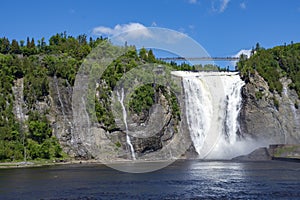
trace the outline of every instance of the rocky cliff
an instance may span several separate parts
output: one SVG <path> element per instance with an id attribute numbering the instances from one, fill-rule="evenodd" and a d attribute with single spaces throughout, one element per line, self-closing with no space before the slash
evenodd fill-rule
<path id="1" fill-rule="evenodd" d="M 300 109 L 297 108 L 300 102 L 296 92 L 293 90 L 289 89 L 288 85 L 290 84 L 291 80 L 286 78 L 281 78 L 280 81 L 283 86 L 283 93 L 274 92 L 270 92 L 268 84 L 257 72 L 250 76 L 242 91 L 243 103 L 240 115 L 239 121 L 242 134 L 251 136 L 266 144 L 281 143 L 291 144 L 300 142 Z"/>
<path id="2" fill-rule="evenodd" d="M 126 141 L 126 136 L 124 124 L 118 118 L 116 122 L 118 127 L 115 131 L 109 132 L 105 130 L 98 124 L 92 124 L 89 129 L 82 129 L 74 120 L 74 114 L 72 108 L 72 99 L 73 87 L 64 79 L 55 77 L 49 78 L 49 95 L 42 101 L 37 102 L 36 108 L 41 112 L 47 112 L 47 117 L 50 121 L 53 133 L 58 139 L 64 151 L 72 157 L 79 159 L 87 159 L 94 158 L 106 161 L 122 159 L 131 159 L 130 150 Z M 248 81 L 243 88 L 242 93 L 243 101 L 239 119 L 241 134 L 245 137 L 249 135 L 266 145 L 277 143 L 282 143 L 291 144 L 300 142 L 300 110 L 297 105 L 299 102 L 296 92 L 288 88 L 289 79 L 282 78 L 283 90 L 282 94 L 275 93 L 270 92 L 267 82 L 256 72 Z M 172 116 L 172 109 L 165 96 L 162 92 L 158 92 L 158 103 L 151 108 L 147 116 L 141 124 L 139 116 L 134 115 L 128 118 L 129 133 L 137 158 L 150 160 L 176 158 L 185 153 L 185 150 L 189 149 L 187 156 L 190 157 L 195 155 L 184 117 L 178 122 Z M 24 91 L 23 79 L 18 79 L 15 83 L 13 90 L 15 98 L 14 107 L 15 116 L 22 122 L 26 121 L 28 112 L 26 105 L 23 99 L 23 89 Z M 181 109 L 181 113 L 185 113 L 184 96 L 179 96 L 179 101 Z M 86 109 L 83 103 L 80 108 Z M 27 125 L 23 123 L 25 130 Z M 179 131 L 185 134 L 178 134 Z M 82 118 L 84 121 L 87 116 Z"/>
<path id="3" fill-rule="evenodd" d="M 86 112 L 87 108 L 83 101 L 79 107 L 81 108 L 74 113 L 74 105 L 72 105 L 72 98 L 74 87 L 71 86 L 66 79 L 54 77 L 49 78 L 49 95 L 42 100 L 37 102 L 35 106 L 38 111 L 42 113 L 47 113 L 46 115 L 51 125 L 53 134 L 57 137 L 63 150 L 71 157 L 78 159 L 89 159 L 93 158 L 108 162 L 115 160 L 126 159 L 131 159 L 130 149 L 126 141 L 126 134 L 124 124 L 118 119 L 116 119 L 117 128 L 113 131 L 106 131 L 99 123 L 91 123 L 90 118 Z M 149 160 L 179 158 L 191 144 L 184 120 L 179 121 L 172 116 L 172 109 L 165 95 L 160 90 L 157 94 L 157 103 L 149 111 L 142 124 L 138 116 L 134 115 L 128 119 L 128 133 L 133 145 L 137 159 L 145 159 Z M 24 87 L 23 79 L 18 79 L 13 88 L 15 98 L 14 103 L 14 111 L 15 115 L 19 121 L 24 122 L 28 117 L 28 109 L 23 95 Z M 81 122 L 76 122 L 79 118 L 74 115 L 81 113 Z M 83 127 L 84 121 L 90 122 L 89 127 Z M 179 134 L 180 131 L 186 134 Z M 184 105 L 179 106 L 184 109 Z M 26 130 L 26 124 L 23 125 Z"/>
<path id="4" fill-rule="evenodd" d="M 86 159 L 95 158 L 105 161 L 109 161 L 123 159 L 131 159 L 130 150 L 126 141 L 126 134 L 124 124 L 118 118 L 116 121 L 117 128 L 111 132 L 105 130 L 99 124 L 94 123 L 87 129 L 78 126 L 74 117 L 72 102 L 73 87 L 69 84 L 67 80 L 54 76 L 49 79 L 49 95 L 44 98 L 44 100 L 36 103 L 36 109 L 43 113 L 47 113 L 47 117 L 51 124 L 53 134 L 58 138 L 62 148 L 69 156 L 79 159 Z M 300 109 L 298 109 L 299 100 L 296 92 L 288 87 L 290 80 L 285 78 L 280 79 L 283 86 L 283 91 L 280 95 L 276 92 L 270 92 L 267 82 L 257 73 L 251 76 L 242 90 L 243 101 L 239 119 L 241 134 L 246 137 L 250 135 L 262 144 L 268 145 L 277 143 L 286 144 L 300 143 Z M 138 159 L 145 159 L 149 160 L 177 158 L 184 154 L 188 157 L 195 155 L 184 116 L 179 122 L 172 115 L 172 109 L 165 96 L 162 92 L 157 92 L 157 103 L 152 107 L 146 117 L 141 121 L 140 116 L 134 115 L 128 118 L 128 131 L 136 155 Z M 25 130 L 27 127 L 25 122 L 28 117 L 28 110 L 25 102 L 23 93 L 24 87 L 23 79 L 18 79 L 13 87 L 14 99 L 14 113 L 17 118 L 23 125 Z M 181 109 L 181 113 L 185 113 L 184 96 L 178 96 Z M 82 121 L 89 119 L 87 114 L 82 114 Z M 85 104 L 80 104 L 81 109 L 86 110 Z M 179 79 L 176 81 L 181 84 Z"/>

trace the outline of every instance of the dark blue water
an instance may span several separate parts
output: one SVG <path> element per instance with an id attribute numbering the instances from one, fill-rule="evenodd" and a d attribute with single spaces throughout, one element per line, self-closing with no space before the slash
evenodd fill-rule
<path id="1" fill-rule="evenodd" d="M 0 199 L 300 199 L 300 163 L 294 163 L 277 161 L 261 162 L 243 162 L 245 163 L 214 161 L 209 162 L 193 161 L 178 161 L 167 167 L 161 170 L 149 173 L 139 174 L 132 174 L 118 171 L 109 168 L 103 165 L 72 165 L 17 169 L 0 169 Z"/>

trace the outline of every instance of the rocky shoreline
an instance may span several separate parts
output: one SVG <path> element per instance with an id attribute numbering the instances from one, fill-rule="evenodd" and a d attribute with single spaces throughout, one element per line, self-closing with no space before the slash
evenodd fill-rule
<path id="1" fill-rule="evenodd" d="M 234 161 L 259 161 L 276 160 L 287 161 L 296 162 L 300 162 L 300 144 L 272 144 L 274 145 L 269 145 L 269 147 L 262 147 L 255 150 L 250 153 L 251 154 L 239 156 L 232 159 Z"/>
<path id="2" fill-rule="evenodd" d="M 99 161 L 93 160 L 73 160 L 71 161 L 53 162 L 49 161 L 37 162 L 6 162 L 0 163 L 0 169 L 7 168 L 21 168 L 38 167 L 46 166 L 63 165 L 73 164 L 94 163 L 100 163 Z"/>
<path id="3" fill-rule="evenodd" d="M 0 169 L 13 168 L 24 168 L 39 167 L 48 166 L 67 165 L 80 165 L 93 164 L 106 165 L 110 165 L 130 163 L 157 163 L 170 162 L 178 160 L 188 160 L 186 159 L 166 160 L 131 160 L 123 159 L 111 161 L 112 162 L 107 161 L 103 161 L 92 159 L 88 160 L 72 160 L 57 162 L 46 161 L 42 162 L 6 162 L 0 163 Z"/>
<path id="4" fill-rule="evenodd" d="M 267 147 L 263 147 L 256 149 L 247 155 L 242 155 L 231 159 L 231 161 L 269 161 L 274 160 L 283 161 L 296 162 L 300 162 L 300 144 L 274 144 Z M 71 165 L 76 164 L 74 165 L 87 164 L 98 164 L 102 165 L 109 164 L 136 163 L 155 162 L 169 162 L 172 160 L 140 160 L 134 161 L 125 159 L 115 160 L 111 162 L 96 160 L 91 159 L 89 160 L 78 160 L 54 161 L 50 161 L 24 162 L 6 162 L 0 163 L 0 169 L 11 168 L 20 168 L 41 167 L 46 166 L 67 165 Z M 212 161 L 210 160 L 198 160 L 201 161 Z M 190 160 L 188 159 L 177 159 L 180 160 Z"/>

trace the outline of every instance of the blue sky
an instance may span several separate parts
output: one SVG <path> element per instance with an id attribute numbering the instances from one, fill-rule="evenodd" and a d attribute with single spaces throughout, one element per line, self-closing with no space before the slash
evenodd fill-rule
<path id="1" fill-rule="evenodd" d="M 52 35 L 65 31 L 69 34 L 75 36 L 79 34 L 85 34 L 96 37 L 95 33 L 103 33 L 107 35 L 114 34 L 121 30 L 125 30 L 130 29 L 132 24 L 148 27 L 153 26 L 166 28 L 182 32 L 186 34 L 198 42 L 208 51 L 211 56 L 224 56 L 233 55 L 242 49 L 249 49 L 258 42 L 264 47 L 270 47 L 286 43 L 295 42 L 300 42 L 300 0 L 290 0 L 286 1 L 280 0 L 149 0 L 145 1 L 139 0 L 108 0 L 88 1 L 78 0 L 26 1 L 7 0 L 1 2 L 1 9 L 0 16 L 1 20 L 0 33 L 1 38 L 4 36 L 10 39 L 24 39 L 28 36 L 39 39 L 44 36 L 47 40 Z"/>

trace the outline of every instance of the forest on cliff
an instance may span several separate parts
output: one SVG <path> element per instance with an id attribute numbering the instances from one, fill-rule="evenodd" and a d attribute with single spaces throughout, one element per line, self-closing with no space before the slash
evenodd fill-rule
<path id="1" fill-rule="evenodd" d="M 87 55 L 97 46 L 105 43 L 111 45 L 108 39 L 102 37 L 94 39 L 81 34 L 77 37 L 69 36 L 65 33 L 53 35 L 47 43 L 44 38 L 37 41 L 33 38 L 29 38 L 25 41 L 10 40 L 6 37 L 0 38 L 0 75 L 1 79 L 0 86 L 0 161 L 19 161 L 25 158 L 29 160 L 42 159 L 62 159 L 66 156 L 52 130 L 52 125 L 48 118 L 48 110 L 40 111 L 37 102 L 44 101 L 49 94 L 49 79 L 55 77 L 65 80 L 65 86 L 73 86 L 77 72 Z M 300 97 L 300 43 L 290 44 L 291 45 L 278 46 L 271 49 L 265 49 L 258 46 L 254 49 L 249 59 L 242 55 L 237 67 L 246 82 L 248 77 L 256 71 L 268 82 L 270 91 L 282 93 L 282 85 L 279 80 L 283 77 L 289 77 L 293 82 L 288 86 L 296 91 Z M 110 107 L 111 91 L 124 73 L 144 63 L 159 63 L 164 64 L 175 70 L 186 70 L 191 71 L 195 70 L 195 66 L 191 66 L 185 63 L 178 65 L 174 62 L 166 63 L 156 59 L 152 51 L 144 49 L 137 50 L 134 47 L 124 55 L 113 61 L 104 73 L 102 79 L 105 84 L 100 85 L 100 98 L 95 100 L 95 107 L 97 120 L 106 131 L 112 131 L 117 128 Z M 149 83 L 135 90 L 134 99 L 130 103 L 129 109 L 133 112 L 139 114 L 145 114 L 155 101 L 155 94 L 158 90 L 163 91 L 164 89 Z M 17 119 L 14 110 L 15 97 L 12 89 L 18 79 L 23 79 L 24 87 L 24 98 L 23 96 L 25 115 L 23 120 Z M 173 115 L 179 118 L 179 110 L 175 95 L 166 96 L 172 107 Z M 202 66 L 208 69 L 221 69 L 214 66 Z"/>
<path id="2" fill-rule="evenodd" d="M 251 56 L 248 60 L 247 56 L 242 54 L 239 61 L 237 65 L 237 69 L 241 72 L 241 76 L 247 81 L 251 75 L 257 72 L 268 82 L 269 88 L 271 92 L 276 91 L 281 95 L 283 88 L 282 84 L 280 81 L 281 78 L 286 77 L 292 80 L 289 86 L 290 89 L 295 89 L 300 99 L 300 43 L 292 43 L 288 45 L 277 46 L 269 49 L 262 48 L 257 42 L 256 48 L 252 49 Z"/>
<path id="3" fill-rule="evenodd" d="M 48 118 L 49 110 L 41 110 L 38 103 L 45 100 L 50 93 L 49 88 L 49 79 L 54 77 L 65 80 L 65 86 L 73 86 L 77 72 L 87 55 L 99 44 L 111 45 L 109 41 L 105 38 L 89 38 L 85 35 L 79 35 L 78 37 L 68 36 L 65 32 L 51 37 L 47 43 L 44 38 L 36 41 L 34 38 L 27 38 L 26 42 L 13 40 L 11 42 L 7 37 L 0 38 L 0 75 L 1 79 L 0 86 L 0 161 L 14 161 L 23 160 L 26 156 L 26 160 L 63 158 L 66 154 L 62 150 L 58 141 L 54 135 L 52 130 L 52 126 Z M 111 110 L 110 104 L 111 92 L 117 82 L 123 74 L 141 64 L 148 63 L 162 63 L 168 65 L 173 69 L 182 70 L 192 70 L 192 67 L 184 63 L 180 66 L 175 63 L 168 64 L 156 59 L 152 51 L 143 48 L 138 51 L 133 46 L 126 54 L 113 61 L 101 77 L 104 83 L 99 87 L 100 98 L 95 100 L 95 108 L 97 119 L 103 128 L 108 131 L 112 131 L 117 128 Z M 147 111 L 155 101 L 154 96 L 154 92 L 163 89 L 152 85 L 145 85 L 135 91 L 134 100 L 130 102 L 130 111 L 140 114 Z M 25 115 L 21 120 L 15 116 L 14 107 L 15 97 L 13 93 L 13 87 L 18 79 L 23 79 L 24 87 L 23 96 Z M 168 100 L 173 107 L 174 116 L 178 116 L 179 109 L 174 95 L 169 95 Z"/>

